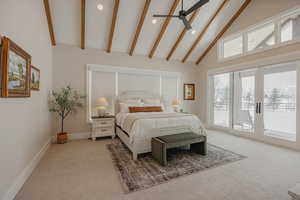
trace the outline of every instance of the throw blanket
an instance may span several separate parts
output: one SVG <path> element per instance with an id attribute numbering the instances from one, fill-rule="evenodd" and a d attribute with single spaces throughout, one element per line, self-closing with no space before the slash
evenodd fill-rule
<path id="1" fill-rule="evenodd" d="M 177 113 L 172 113 L 150 114 L 150 113 L 146 115 L 141 115 L 137 116 L 135 115 L 130 115 L 125 118 L 123 126 L 123 129 L 128 133 L 130 132 L 133 126 L 133 125 L 137 120 L 142 119 L 147 119 L 164 118 L 175 118 L 188 116 L 192 116 L 191 114 Z"/>

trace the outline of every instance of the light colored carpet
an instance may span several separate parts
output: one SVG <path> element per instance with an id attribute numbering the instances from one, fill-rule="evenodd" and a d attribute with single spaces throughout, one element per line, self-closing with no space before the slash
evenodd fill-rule
<path id="1" fill-rule="evenodd" d="M 148 189 L 128 194 L 124 194 L 117 174 L 113 166 L 109 152 L 106 148 L 106 144 L 110 143 L 110 139 L 103 140 L 99 140 L 95 142 L 87 140 L 75 141 L 70 142 L 64 145 L 53 145 L 42 160 L 32 175 L 18 194 L 15 200 L 133 200 L 165 200 L 169 199 L 176 200 L 278 200 L 291 200 L 287 193 L 288 189 L 300 181 L 300 153 L 221 133 L 209 131 L 208 138 L 208 142 L 248 157 L 247 159 L 232 163 L 191 175 L 178 178 L 172 181 L 152 187 Z"/>

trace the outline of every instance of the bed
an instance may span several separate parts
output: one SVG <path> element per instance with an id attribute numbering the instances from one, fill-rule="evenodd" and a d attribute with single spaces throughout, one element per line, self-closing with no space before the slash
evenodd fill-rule
<path id="1" fill-rule="evenodd" d="M 138 154 L 146 153 L 151 151 L 151 139 L 154 137 L 162 136 L 166 135 L 177 134 L 185 132 L 193 132 L 205 135 L 206 131 L 200 120 L 196 115 L 185 113 L 176 113 L 166 108 L 169 105 L 157 96 L 143 91 L 132 91 L 130 92 L 125 92 L 120 95 L 118 100 L 116 103 L 117 110 L 116 119 L 116 133 L 125 145 L 129 148 L 132 153 L 134 161 L 138 158 Z M 150 105 L 141 102 L 146 102 L 150 100 L 157 104 L 159 101 L 163 108 L 164 106 L 163 112 L 142 112 L 134 113 L 124 112 L 120 106 L 121 104 L 125 104 L 124 102 L 128 102 L 126 104 L 129 104 L 133 102 L 139 102 L 145 106 Z"/>

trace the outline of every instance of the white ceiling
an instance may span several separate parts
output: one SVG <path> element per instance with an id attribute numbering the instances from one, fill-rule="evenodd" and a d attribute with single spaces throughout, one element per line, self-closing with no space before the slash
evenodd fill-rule
<path id="1" fill-rule="evenodd" d="M 57 43 L 62 44 L 66 44 L 79 46 L 80 42 L 80 0 L 52 0 L 49 1 L 53 19 L 53 25 Z M 86 48 L 93 48 L 102 50 L 106 50 L 110 28 L 113 8 L 114 4 L 114 0 L 86 0 Z M 112 52 L 119 52 L 128 53 L 144 4 L 145 0 L 120 0 L 120 4 L 115 31 L 112 47 Z M 136 55 L 148 55 L 154 43 L 164 21 L 164 19 L 158 19 L 158 21 L 154 26 L 151 22 L 153 14 L 167 14 L 174 0 L 152 0 L 141 32 L 134 53 Z M 194 62 L 199 58 L 209 44 L 216 36 L 239 8 L 245 0 L 230 0 L 221 11 L 209 28 L 204 37 L 187 60 Z M 196 34 L 192 36 L 191 31 L 187 32 L 185 36 L 174 53 L 171 59 L 176 59 L 181 60 L 187 52 L 208 21 L 224 0 L 211 0 L 206 5 L 202 7 L 198 15 L 192 25 L 194 30 L 196 30 Z M 182 22 L 177 19 L 172 19 L 153 57 L 166 58 L 170 50 L 183 28 Z M 184 0 L 184 8 L 188 8 L 199 0 Z M 101 12 L 96 8 L 99 3 L 103 4 L 104 8 Z M 180 8 L 180 3 L 175 12 L 176 14 Z"/>

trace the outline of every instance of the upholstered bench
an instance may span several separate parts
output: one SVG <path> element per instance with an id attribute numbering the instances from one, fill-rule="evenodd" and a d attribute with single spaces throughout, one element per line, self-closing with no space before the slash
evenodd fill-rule
<path id="1" fill-rule="evenodd" d="M 160 164 L 164 166 L 167 165 L 167 150 L 173 148 L 185 146 L 190 145 L 190 151 L 204 155 L 208 154 L 207 153 L 207 151 L 206 136 L 201 135 L 190 132 L 186 132 L 188 133 L 183 133 L 171 135 L 162 136 L 153 138 L 151 143 L 152 147 L 152 155 Z"/>
<path id="2" fill-rule="evenodd" d="M 290 189 L 289 189 L 288 193 L 292 198 L 294 200 L 300 200 L 300 183 L 297 184 L 297 185 Z"/>

